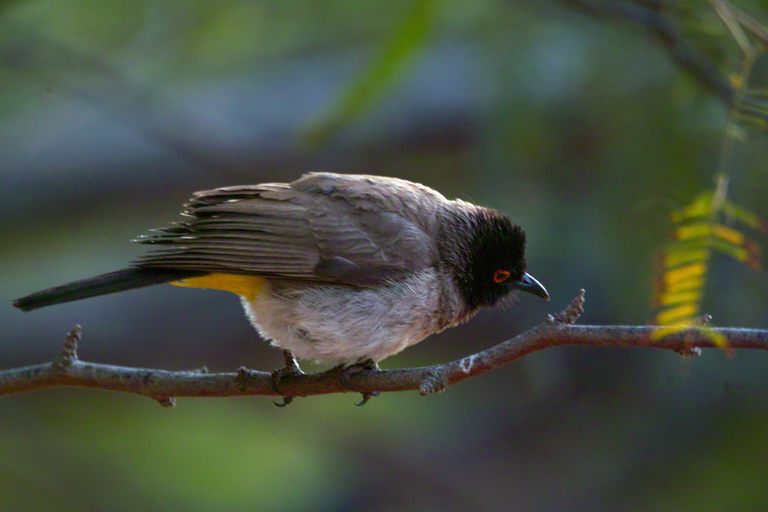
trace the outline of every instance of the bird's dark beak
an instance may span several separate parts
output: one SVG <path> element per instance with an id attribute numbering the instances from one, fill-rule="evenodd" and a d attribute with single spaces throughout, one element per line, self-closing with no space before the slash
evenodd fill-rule
<path id="1" fill-rule="evenodd" d="M 525 273 L 521 281 L 517 284 L 517 288 L 523 291 L 531 293 L 544 299 L 548 301 L 549 297 L 548 293 L 542 284 L 530 275 Z"/>

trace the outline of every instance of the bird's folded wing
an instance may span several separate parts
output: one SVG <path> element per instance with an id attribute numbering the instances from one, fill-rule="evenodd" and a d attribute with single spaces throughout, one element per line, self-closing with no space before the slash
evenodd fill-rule
<path id="1" fill-rule="evenodd" d="M 312 195 L 283 184 L 230 187 L 196 193 L 187 206 L 185 214 L 190 220 L 157 230 L 156 234 L 140 238 L 138 242 L 151 245 L 155 248 L 134 263 L 141 267 L 157 267 L 214 272 L 263 275 L 267 277 L 341 283 L 357 286 L 373 286 L 388 280 L 401 278 L 408 273 L 431 264 L 434 258 L 434 246 L 422 230 L 396 213 L 377 213 L 361 209 L 342 197 L 328 197 Z"/>

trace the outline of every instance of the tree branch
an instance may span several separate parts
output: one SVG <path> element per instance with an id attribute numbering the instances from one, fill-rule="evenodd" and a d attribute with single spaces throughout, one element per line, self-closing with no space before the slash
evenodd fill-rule
<path id="1" fill-rule="evenodd" d="M 235 373 L 221 373 L 209 374 L 204 370 L 174 372 L 161 370 L 124 367 L 84 362 L 77 359 L 76 346 L 80 338 L 80 327 L 76 326 L 68 335 L 61 354 L 50 363 L 0 371 L 0 396 L 57 387 L 75 386 L 125 392 L 153 398 L 165 406 L 174 406 L 174 397 L 223 397 L 261 395 L 290 397 L 349 392 L 369 393 L 417 390 L 423 395 L 440 392 L 449 386 L 500 367 L 534 352 L 555 346 L 572 345 L 592 347 L 636 347 L 672 350 L 684 355 L 695 355 L 703 348 L 716 348 L 715 341 L 701 329 L 684 330 L 656 340 L 653 335 L 661 328 L 649 326 L 572 326 L 583 310 L 584 294 L 583 289 L 569 306 L 557 316 L 548 318 L 544 323 L 516 337 L 483 351 L 452 362 L 419 368 L 390 370 L 367 370 L 352 374 L 338 368 L 315 374 L 287 374 L 274 381 L 271 374 L 242 368 Z M 732 328 L 714 328 L 711 330 L 726 337 L 730 349 L 755 349 L 768 350 L 768 330 Z"/>
<path id="2" fill-rule="evenodd" d="M 648 33 L 666 52 L 674 64 L 687 72 L 692 78 L 715 94 L 724 102 L 730 106 L 734 106 L 735 90 L 716 63 L 687 40 L 671 14 L 672 4 L 663 0 L 630 0 L 626 1 L 606 0 L 556 0 L 569 7 L 595 17 L 612 17 L 625 20 L 644 28 Z"/>

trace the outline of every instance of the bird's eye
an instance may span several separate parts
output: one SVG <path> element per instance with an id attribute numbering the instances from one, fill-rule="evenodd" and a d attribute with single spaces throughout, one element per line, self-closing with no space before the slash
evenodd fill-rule
<path id="1" fill-rule="evenodd" d="M 505 281 L 510 278 L 511 274 L 510 272 L 502 269 L 497 269 L 494 273 L 493 277 L 493 281 L 498 284 L 499 284 Z"/>

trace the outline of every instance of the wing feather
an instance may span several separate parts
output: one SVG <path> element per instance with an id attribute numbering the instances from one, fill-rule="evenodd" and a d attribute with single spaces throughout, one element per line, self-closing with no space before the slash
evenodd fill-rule
<path id="1" fill-rule="evenodd" d="M 291 184 L 270 183 L 252 186 L 228 187 L 195 193 L 183 213 L 191 219 L 164 227 L 135 241 L 152 246 L 152 250 L 135 262 L 136 266 L 262 275 L 267 277 L 341 283 L 357 286 L 373 286 L 432 264 L 436 256 L 435 245 L 413 219 L 413 212 L 402 210 L 403 198 L 397 206 L 402 211 L 389 211 L 391 204 L 383 204 L 368 193 L 369 189 L 353 177 L 345 176 L 337 184 L 334 175 L 310 175 Z"/>

